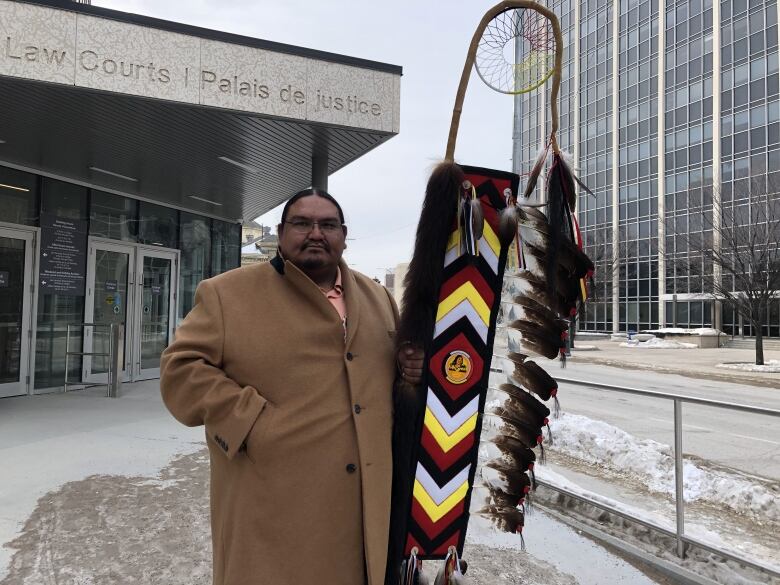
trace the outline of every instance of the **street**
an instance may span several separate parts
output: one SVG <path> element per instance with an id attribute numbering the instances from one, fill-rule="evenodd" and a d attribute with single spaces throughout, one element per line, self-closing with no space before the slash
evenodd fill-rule
<path id="1" fill-rule="evenodd" d="M 694 455 L 713 463 L 775 480 L 780 480 L 780 418 L 685 403 L 683 407 L 683 450 L 686 455 Z M 780 390 L 690 378 L 681 376 L 570 362 L 564 370 L 553 364 L 546 369 L 554 376 L 705 398 L 731 403 L 738 403 L 780 410 Z M 637 437 L 651 439 L 674 446 L 673 425 L 673 402 L 665 400 L 590 388 L 566 383 L 560 385 L 559 397 L 563 411 L 586 416 L 612 424 Z"/>

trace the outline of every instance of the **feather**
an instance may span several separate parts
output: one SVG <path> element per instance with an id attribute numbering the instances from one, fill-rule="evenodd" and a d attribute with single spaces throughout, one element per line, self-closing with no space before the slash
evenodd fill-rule
<path id="1" fill-rule="evenodd" d="M 515 275 L 515 284 L 513 288 L 513 292 L 530 297 L 559 314 L 564 316 L 576 314 L 576 301 L 565 297 L 560 291 L 550 292 L 547 288 L 546 284 L 543 279 L 537 278 L 528 272 Z"/>
<path id="2" fill-rule="evenodd" d="M 550 145 L 545 145 L 539 152 L 534 165 L 528 177 L 528 179 L 524 193 L 524 198 L 527 199 L 531 197 L 536 186 L 539 177 L 544 167 Z"/>
<path id="3" fill-rule="evenodd" d="M 561 348 L 565 348 L 565 344 L 560 332 L 545 325 L 528 321 L 515 320 L 508 325 L 509 328 L 517 330 L 522 334 L 521 343 L 524 348 L 528 349 L 541 356 L 551 359 L 557 358 Z"/>
<path id="4" fill-rule="evenodd" d="M 518 381 L 521 385 L 531 392 L 535 394 L 545 401 L 557 395 L 558 386 L 556 381 L 543 369 L 530 359 L 520 364 L 515 364 L 514 372 L 512 377 Z"/>
<path id="5" fill-rule="evenodd" d="M 570 170 L 574 180 L 578 185 L 590 195 L 595 197 L 595 195 L 579 178 L 575 172 L 575 167 L 573 154 L 561 151 L 563 152 L 560 153 L 564 161 Z"/>
<path id="6" fill-rule="evenodd" d="M 522 441 L 511 434 L 502 434 L 495 437 L 492 442 L 503 454 L 516 460 L 522 461 L 525 456 L 526 451 L 531 450 L 531 448 L 523 444 Z M 544 463 L 544 452 L 540 451 L 539 458 L 534 454 L 534 462 Z"/>
<path id="7" fill-rule="evenodd" d="M 509 352 L 507 356 L 508 359 L 517 364 L 521 364 L 527 359 L 527 355 L 522 354 L 515 352 Z"/>
<path id="8" fill-rule="evenodd" d="M 514 303 L 531 311 L 551 322 L 560 321 L 565 324 L 565 320 L 559 318 L 555 312 L 535 299 L 525 295 L 518 295 L 512 298 Z"/>
<path id="9" fill-rule="evenodd" d="M 512 389 L 510 396 L 524 407 L 533 411 L 536 417 L 541 421 L 540 426 L 547 424 L 546 420 L 551 414 L 549 409 L 541 402 L 528 392 L 511 384 L 502 384 L 500 388 L 509 394 L 506 390 Z"/>
<path id="10" fill-rule="evenodd" d="M 566 191 L 570 189 L 568 183 L 571 177 L 564 169 L 564 164 L 559 154 L 554 154 L 547 184 L 548 219 L 552 228 L 546 252 L 547 278 L 547 285 L 549 292 L 553 291 L 556 283 L 559 249 L 561 245 L 561 240 L 567 238 L 571 240 L 573 235 L 570 231 L 568 218 L 569 208 L 569 195 Z"/>
<path id="11" fill-rule="evenodd" d="M 543 328 L 552 331 L 566 331 L 569 327 L 569 322 L 556 316 L 538 303 L 536 307 L 532 308 L 525 305 L 518 304 L 511 307 L 508 312 L 508 316 L 510 323 L 516 321 L 528 321 L 537 324 Z"/>
<path id="12" fill-rule="evenodd" d="M 506 464 L 506 462 L 500 459 L 496 459 L 486 462 L 482 471 L 483 479 L 487 485 L 498 490 L 502 493 L 510 497 L 515 505 L 531 491 L 531 481 L 525 471 Z M 485 468 L 495 470 L 498 480 L 485 477 Z"/>
<path id="13" fill-rule="evenodd" d="M 498 437 L 503 435 L 504 428 L 497 435 L 490 439 L 489 452 L 486 457 L 494 460 L 503 459 L 506 464 L 515 468 L 525 471 L 532 471 L 536 460 L 536 454 L 533 449 L 517 445 L 519 449 L 515 450 L 508 449 L 508 444 L 503 448 L 499 447 L 497 443 Z M 497 452 L 498 455 L 490 457 Z M 512 436 L 510 431 L 510 438 Z"/>
<path id="14" fill-rule="evenodd" d="M 484 215 L 481 202 L 478 197 L 473 197 L 470 202 L 471 208 L 472 229 L 473 237 L 475 242 L 482 238 L 484 226 Z"/>
<path id="15" fill-rule="evenodd" d="M 542 432 L 541 426 L 536 424 L 527 416 L 525 412 L 518 409 L 509 409 L 499 406 L 490 409 L 487 413 L 499 418 L 512 428 L 515 432 L 516 438 L 522 440 L 527 447 L 532 448 L 542 443 L 544 439 Z"/>
<path id="16" fill-rule="evenodd" d="M 518 226 L 518 217 L 516 205 L 508 205 L 501 210 L 499 218 L 499 239 L 502 245 L 503 246 L 507 246 L 513 241 L 517 234 Z"/>
<path id="17" fill-rule="evenodd" d="M 504 507 L 493 505 L 487 505 L 477 511 L 477 513 L 491 520 L 498 529 L 505 532 L 516 533 L 521 532 L 524 525 L 524 515 L 522 511 L 516 508 Z"/>
<path id="18" fill-rule="evenodd" d="M 485 418 L 498 420 L 503 424 L 493 439 L 493 443 L 499 447 L 499 437 L 503 436 L 507 438 L 512 439 L 526 448 L 533 449 L 542 444 L 539 439 L 543 439 L 541 431 L 538 427 L 535 429 L 529 425 L 520 420 L 515 420 L 510 415 L 502 416 L 498 413 L 489 411 L 481 415 Z"/>

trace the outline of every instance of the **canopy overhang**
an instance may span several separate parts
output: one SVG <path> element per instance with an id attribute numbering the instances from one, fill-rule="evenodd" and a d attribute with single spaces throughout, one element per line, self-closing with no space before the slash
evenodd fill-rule
<path id="1" fill-rule="evenodd" d="M 61 0 L 19 1 L 0 0 L 0 163 L 234 221 L 253 219 L 313 182 L 313 168 L 326 168 L 329 175 L 399 133 L 401 67 L 222 33 Z"/>

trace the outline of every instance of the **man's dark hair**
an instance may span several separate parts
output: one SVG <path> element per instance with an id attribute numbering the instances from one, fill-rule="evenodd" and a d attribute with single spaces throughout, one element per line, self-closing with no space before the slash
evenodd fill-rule
<path id="1" fill-rule="evenodd" d="M 283 209 L 281 219 L 281 223 L 283 226 L 286 221 L 289 209 L 295 202 L 304 197 L 311 196 L 317 196 L 325 199 L 334 204 L 338 211 L 340 221 L 343 225 L 345 222 L 343 211 L 340 205 L 332 195 L 323 190 L 315 188 L 309 188 L 298 192 L 287 201 Z"/>

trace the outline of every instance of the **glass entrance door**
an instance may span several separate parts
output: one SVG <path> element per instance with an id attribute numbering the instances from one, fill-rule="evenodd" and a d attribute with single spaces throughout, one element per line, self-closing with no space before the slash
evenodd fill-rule
<path id="1" fill-rule="evenodd" d="M 85 315 L 85 321 L 99 326 L 85 328 L 84 351 L 88 353 L 109 353 L 109 324 L 120 324 L 124 326 L 123 355 L 123 381 L 135 381 L 159 377 L 160 355 L 173 338 L 175 321 L 176 287 L 178 280 L 178 251 L 137 245 L 111 242 L 94 238 L 90 242 Z M 83 378 L 87 382 L 105 382 L 107 376 L 108 358 L 100 356 L 85 356 Z"/>
<path id="2" fill-rule="evenodd" d="M 133 379 L 137 380 L 158 378 L 160 374 L 160 355 L 173 338 L 176 301 L 174 284 L 178 282 L 178 257 L 177 252 L 138 248 L 137 279 L 138 302 L 136 321 L 138 325 L 134 351 L 135 358 Z"/>
<path id="3" fill-rule="evenodd" d="M 0 397 L 5 397 L 26 394 L 29 381 L 28 377 L 30 341 L 31 337 L 31 297 L 33 233 L 11 228 L 0 227 Z"/>
<path id="4" fill-rule="evenodd" d="M 133 301 L 133 286 L 135 275 L 135 251 L 133 246 L 93 241 L 90 244 L 87 277 L 87 288 L 85 314 L 85 322 L 96 326 L 86 326 L 84 333 L 84 352 L 89 353 L 107 354 L 109 350 L 111 324 L 122 325 L 124 329 L 124 336 L 122 340 L 123 364 L 123 381 L 130 381 L 130 360 L 129 343 L 132 333 L 131 320 Z M 83 379 L 87 382 L 106 382 L 109 358 L 105 356 L 85 356 L 83 362 Z"/>

